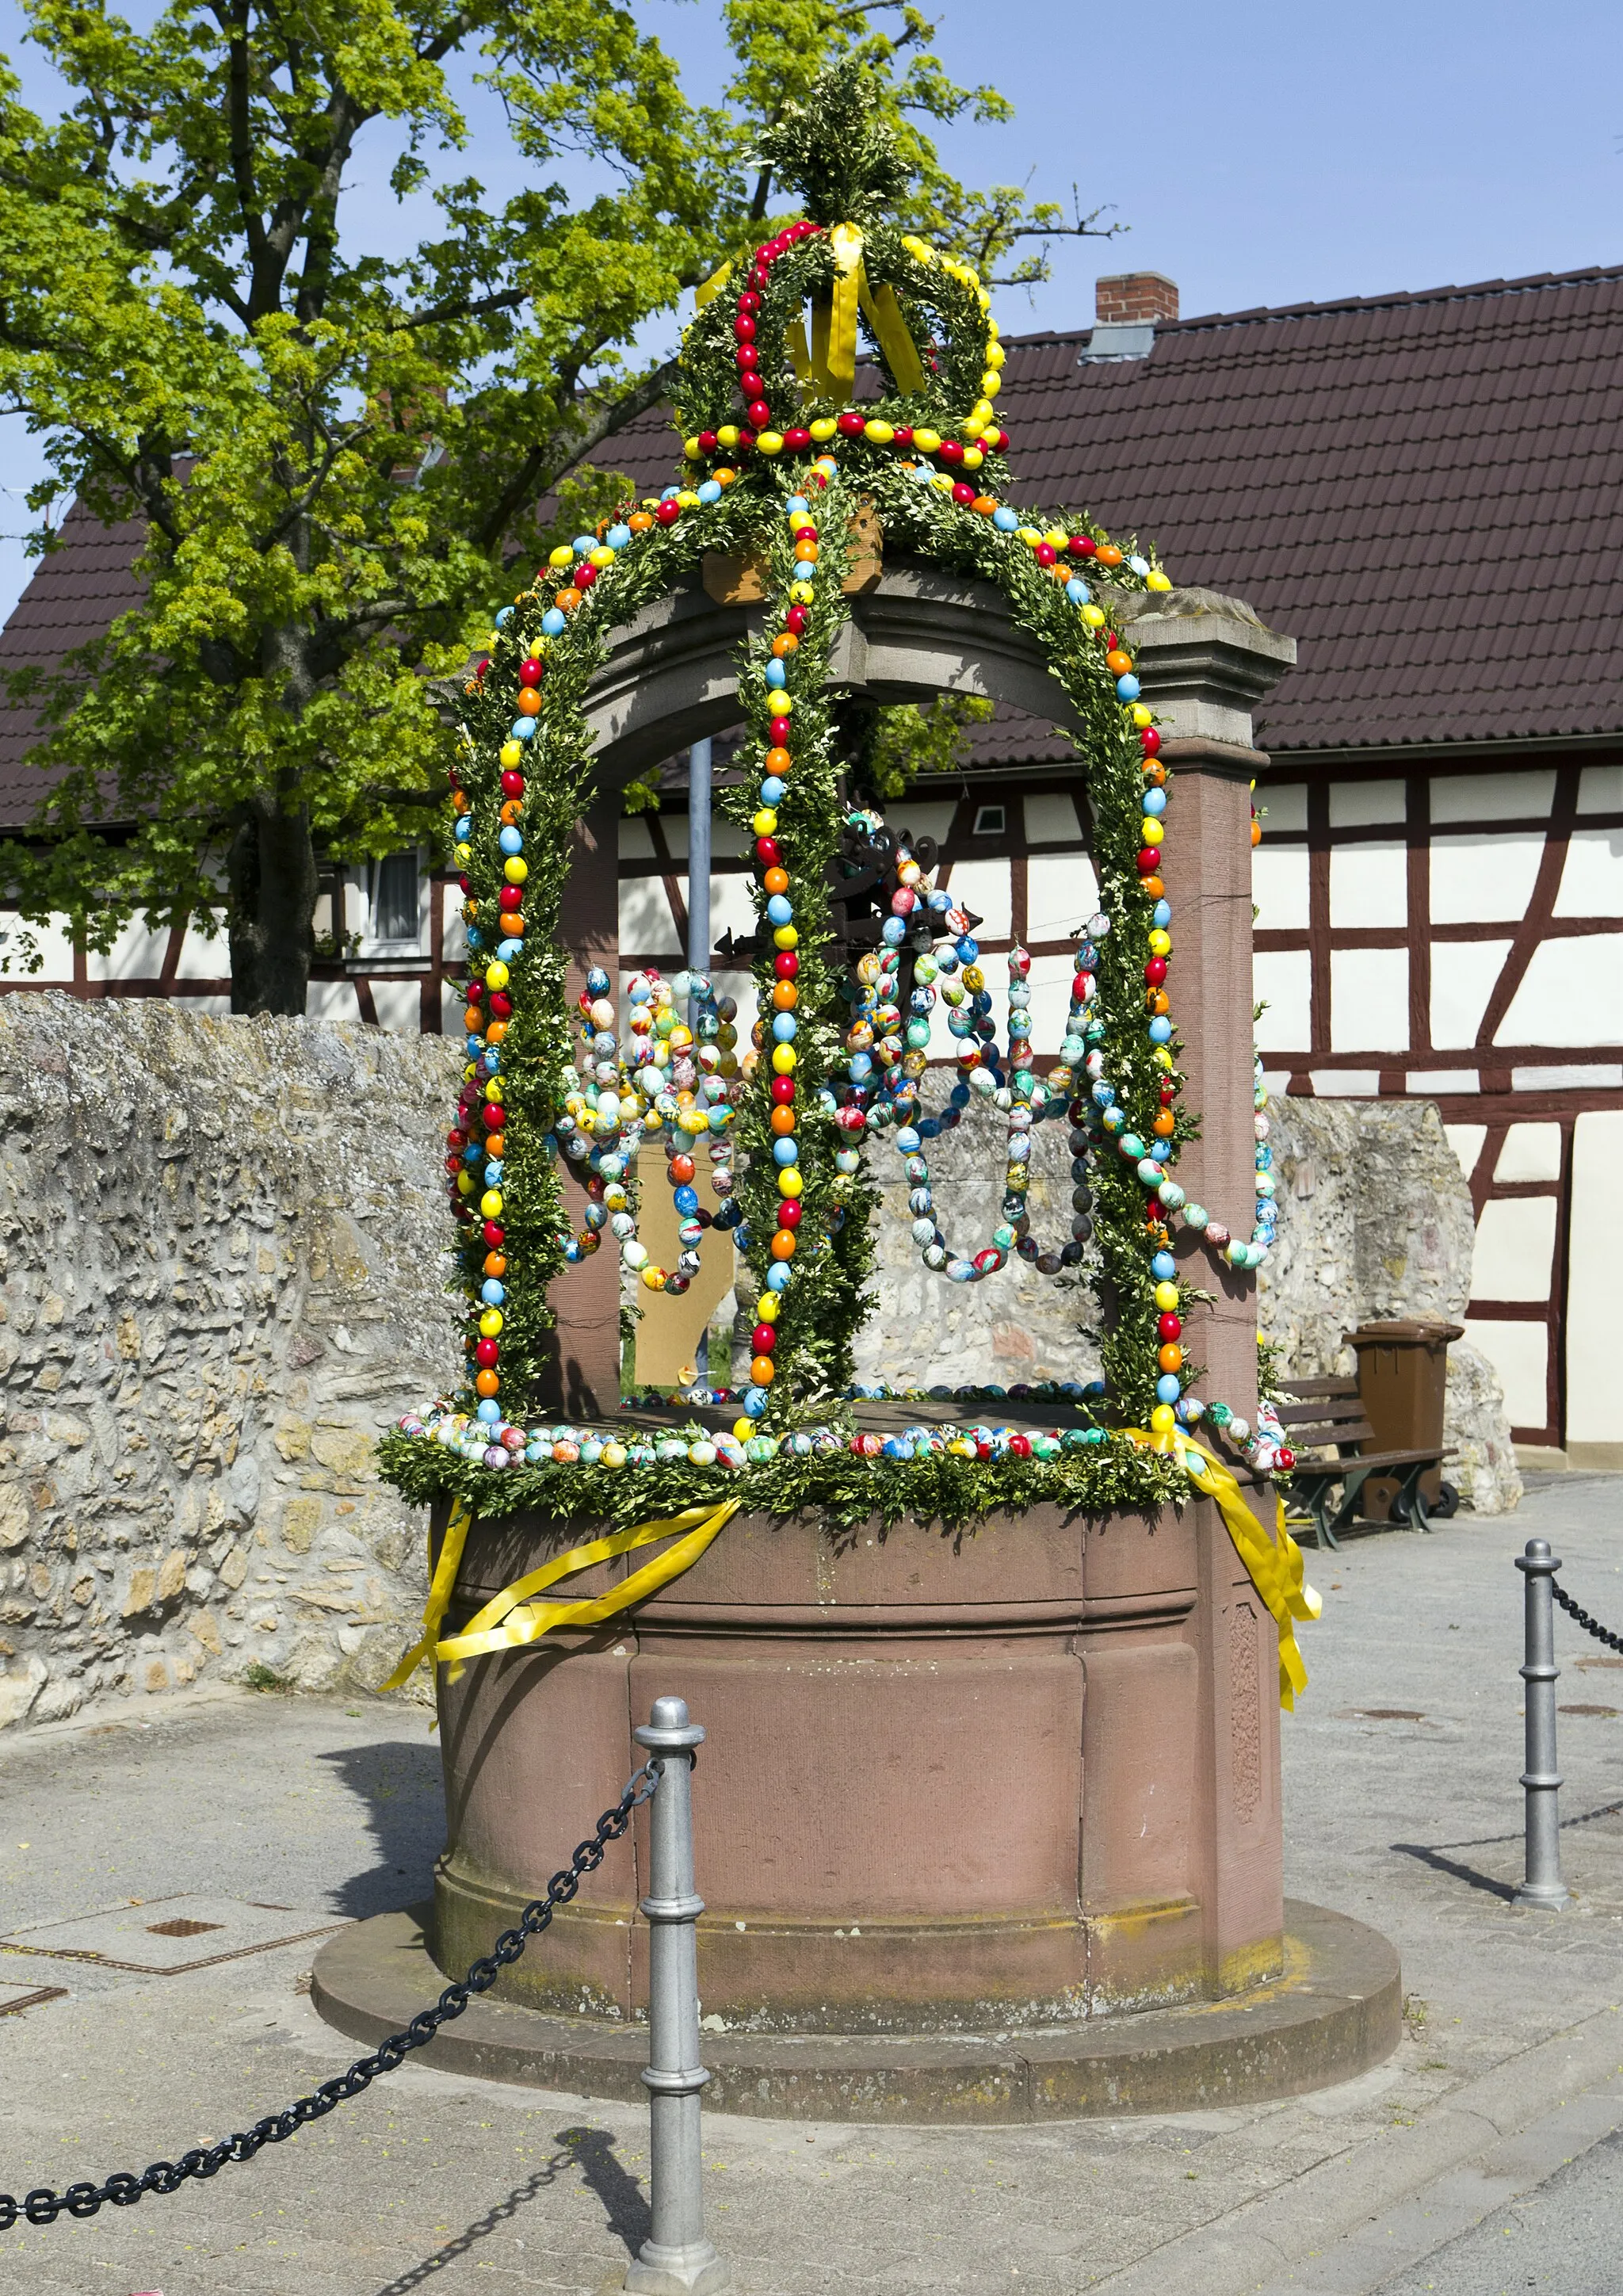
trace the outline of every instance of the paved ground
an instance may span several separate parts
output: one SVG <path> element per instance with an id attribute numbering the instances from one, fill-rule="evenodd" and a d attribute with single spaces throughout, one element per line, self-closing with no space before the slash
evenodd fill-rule
<path id="1" fill-rule="evenodd" d="M 1623 1478 L 1550 1480 L 1509 1521 L 1460 1520 L 1427 1539 L 1392 1534 L 1309 1561 L 1327 1615 L 1305 1638 L 1314 1682 L 1286 1730 L 1288 1887 L 1371 1921 L 1400 1945 L 1410 1997 L 1407 2036 L 1389 2064 L 1341 2089 L 1271 2108 L 1032 2129 L 925 2131 L 708 2121 L 712 2232 L 734 2261 L 741 2296 L 979 2296 L 996 2286 L 1048 2296 L 1105 2287 L 1115 2296 L 1488 2296 L 1533 2286 L 1577 2296 L 1616 2296 L 1623 2240 L 1623 1669 L 1562 1625 L 1562 1746 L 1565 1857 L 1580 1904 L 1566 1916 L 1524 1915 L 1507 1902 L 1519 1859 L 1521 1581 L 1510 1558 L 1534 1531 L 1555 1538 L 1568 1583 L 1602 1617 L 1623 1624 Z M 616 2287 L 645 2226 L 646 2119 L 635 2112 L 408 2070 L 256 2164 L 127 2212 L 0 2235 L 0 2284 L 34 2296 L 402 2296 L 427 2286 L 597 2296 Z M 283 1934 L 422 1898 L 439 1839 L 438 1754 L 418 1712 L 235 1695 L 132 1705 L 0 1743 L 0 1934 L 117 1906 L 183 1895 L 291 1911 L 218 1915 L 228 1945 L 234 1918 Z M 348 2060 L 300 1991 L 314 1948 L 306 1941 L 162 1977 L 0 1952 L 0 1984 L 61 1986 L 64 1996 L 0 2019 L 0 2185 L 18 2193 L 176 2153 L 268 2112 Z M 149 1948 L 202 1958 L 208 1939 Z"/>

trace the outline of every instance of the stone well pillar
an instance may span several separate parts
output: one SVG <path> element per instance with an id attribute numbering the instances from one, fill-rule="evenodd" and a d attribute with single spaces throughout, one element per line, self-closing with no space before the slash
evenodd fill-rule
<path id="1" fill-rule="evenodd" d="M 1295 641 L 1266 629 L 1242 603 L 1204 591 L 1177 591 L 1146 599 L 1129 624 L 1144 692 L 1163 722 L 1163 757 L 1174 779 L 1163 876 L 1173 911 L 1172 1013 L 1182 1039 L 1188 1104 L 1201 1116 L 1201 1136 L 1183 1149 L 1176 1177 L 1188 1193 L 1240 1235 L 1250 1235 L 1255 1199 L 1250 782 L 1267 759 L 1251 747 L 1251 709 L 1294 662 Z M 1208 1986 L 1217 1996 L 1242 1989 L 1266 1972 L 1268 1935 L 1276 1934 L 1282 1899 L 1278 1710 L 1273 1624 L 1225 1536 L 1201 1544 L 1201 1600 L 1197 1607 L 1201 1719 L 1199 1785 Z M 1174 1248 L 1193 1283 L 1217 1295 L 1211 1308 L 1192 1307 L 1186 1319 L 1188 1352 L 1207 1366 L 1200 1392 L 1251 1417 L 1257 1403 L 1257 1276 L 1229 1267 L 1187 1228 Z M 1264 1489 L 1256 1510 L 1271 1534 L 1273 1506 Z"/>

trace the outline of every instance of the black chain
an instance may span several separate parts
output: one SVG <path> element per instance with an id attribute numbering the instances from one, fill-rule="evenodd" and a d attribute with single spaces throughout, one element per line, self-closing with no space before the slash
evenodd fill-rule
<path id="1" fill-rule="evenodd" d="M 627 1833 L 633 1810 L 651 1797 L 660 1780 L 651 1765 L 634 1774 L 617 1805 L 600 1817 L 594 1836 L 578 1845 L 568 1868 L 553 1876 L 545 1896 L 526 1907 L 517 1927 L 502 1933 L 488 1956 L 476 1960 L 463 1980 L 447 1987 L 434 2007 L 422 2013 L 341 2074 L 332 2078 L 287 2108 L 213 2145 L 187 2151 L 176 2163 L 160 2160 L 140 2176 L 119 2171 L 100 2185 L 77 2182 L 60 2194 L 45 2187 L 30 2191 L 20 2204 L 11 2194 L 0 2194 L 0 2231 L 12 2229 L 20 2217 L 35 2225 L 50 2225 L 63 2212 L 78 2218 L 94 2217 L 104 2203 L 132 2206 L 148 2193 L 168 2194 L 192 2178 L 209 2178 L 229 2162 L 250 2161 L 264 2145 L 283 2141 L 368 2087 L 377 2076 L 397 2070 L 409 2053 L 430 2043 L 442 2025 L 463 2014 L 473 1997 L 490 1990 L 502 1968 L 518 1961 L 529 1940 L 548 1927 L 555 1909 L 576 1897 L 581 1878 L 601 1866 L 607 1846 Z"/>
<path id="2" fill-rule="evenodd" d="M 1617 1652 L 1623 1652 L 1623 1637 L 1603 1627 L 1575 1602 L 1552 1576 L 1550 1581 L 1553 1595 L 1556 1603 L 1579 1627 L 1599 1641 Z"/>

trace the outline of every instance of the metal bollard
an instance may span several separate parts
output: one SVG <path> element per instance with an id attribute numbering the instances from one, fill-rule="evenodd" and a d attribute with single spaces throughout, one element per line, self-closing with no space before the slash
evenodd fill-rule
<path id="1" fill-rule="evenodd" d="M 1525 1685 L 1525 1769 L 1521 1781 L 1525 1791 L 1525 1878 L 1513 1900 L 1516 1905 L 1557 1911 L 1572 1902 L 1562 1875 L 1558 1800 L 1556 1685 L 1560 1672 L 1554 1662 L 1552 1579 L 1562 1566 L 1546 1540 L 1533 1538 L 1514 1562 L 1525 1581 L 1525 1659 L 1520 1671 Z"/>
<path id="2" fill-rule="evenodd" d="M 704 2235 L 700 2093 L 709 2076 L 700 2062 L 695 1923 L 704 1906 L 694 1888 L 691 1782 L 693 1752 L 706 1735 L 679 1697 L 660 1697 L 653 1702 L 651 1723 L 633 1732 L 637 1743 L 651 1753 L 660 1781 L 650 1805 L 652 1849 L 650 1890 L 639 1908 L 650 1924 L 650 2065 L 642 2075 L 651 2095 L 651 2233 L 622 2284 L 632 2296 L 717 2296 L 733 2284 L 730 2268 Z"/>

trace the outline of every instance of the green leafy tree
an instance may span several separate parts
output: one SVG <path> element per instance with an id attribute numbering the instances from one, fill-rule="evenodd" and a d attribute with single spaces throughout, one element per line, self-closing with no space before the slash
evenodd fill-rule
<path id="1" fill-rule="evenodd" d="M 994 90 L 956 86 L 929 50 L 933 27 L 912 7 L 819 0 L 731 0 L 725 12 L 735 71 L 715 103 L 691 102 L 671 59 L 624 8 L 570 12 L 508 0 L 174 0 L 142 31 L 95 0 L 25 0 L 31 37 L 73 93 L 59 119 L 35 117 L 0 58 L 0 404 L 42 436 L 51 472 L 34 504 L 69 491 L 98 519 L 142 523 L 141 600 L 56 674 L 13 674 L 11 697 L 40 713 L 39 761 L 51 774 L 32 838 L 0 848 L 0 885 L 30 920 L 61 913 L 88 947 L 105 948 L 126 922 L 225 923 L 237 1010 L 302 1013 L 312 954 L 318 853 L 353 859 L 419 842 L 450 750 L 432 681 L 459 667 L 518 562 L 607 505 L 614 436 L 668 391 L 675 368 L 640 348 L 686 290 L 758 235 L 776 193 L 760 138 L 824 64 L 848 54 L 886 67 L 912 226 L 1016 282 L 1041 276 L 1051 236 L 1094 228 L 1007 187 L 966 192 L 939 163 L 929 131 L 953 119 L 1007 115 Z M 430 198 L 436 220 L 407 254 L 385 260 L 357 240 L 353 181 L 387 146 L 397 198 Z M 526 165 L 526 187 L 498 203 L 464 165 L 480 122 L 458 91 L 472 77 Z"/>

